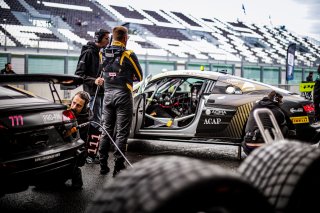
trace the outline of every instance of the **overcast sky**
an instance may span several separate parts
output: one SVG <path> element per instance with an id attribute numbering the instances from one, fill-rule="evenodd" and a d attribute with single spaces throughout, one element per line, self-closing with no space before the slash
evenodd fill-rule
<path id="1" fill-rule="evenodd" d="M 149 0 L 117 0 L 117 2 L 126 3 L 127 1 L 131 5 L 135 5 L 142 6 L 146 8 L 153 8 L 170 9 L 178 11 L 185 11 L 201 17 L 215 17 L 219 18 L 223 21 L 235 21 L 238 19 L 256 23 L 271 24 L 275 26 L 284 25 L 290 30 L 300 34 L 303 36 L 310 36 L 320 40 L 320 0 L 239 0 Z M 244 5 L 245 10 L 243 10 L 242 5 Z"/>

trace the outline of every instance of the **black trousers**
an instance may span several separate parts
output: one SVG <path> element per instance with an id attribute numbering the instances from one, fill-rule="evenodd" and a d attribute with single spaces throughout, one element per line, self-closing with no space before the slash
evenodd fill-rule
<path id="1" fill-rule="evenodd" d="M 131 92 L 123 89 L 106 89 L 104 96 L 103 108 L 102 123 L 103 127 L 107 130 L 108 134 L 113 138 L 116 144 L 124 155 L 125 154 L 127 141 L 130 131 L 132 120 L 133 104 L 133 100 Z M 103 131 L 102 132 L 99 149 L 100 163 L 101 167 L 106 167 L 108 162 L 108 152 L 110 151 L 111 143 L 112 143 L 108 135 Z M 114 154 L 116 165 L 123 164 L 125 159 L 116 148 Z"/>

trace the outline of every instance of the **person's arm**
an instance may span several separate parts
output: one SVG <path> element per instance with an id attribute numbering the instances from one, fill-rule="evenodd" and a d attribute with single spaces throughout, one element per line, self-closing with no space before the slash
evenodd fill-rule
<path id="1" fill-rule="evenodd" d="M 140 65 L 139 61 L 135 53 L 133 52 L 132 51 L 129 57 L 128 57 L 134 68 L 134 75 L 135 79 L 134 80 L 139 82 L 142 81 L 143 77 L 143 74 L 142 69 Z"/>
<path id="2" fill-rule="evenodd" d="M 84 81 L 84 84 L 90 85 L 91 87 L 94 86 L 96 78 L 92 77 L 88 75 L 89 69 L 88 71 L 88 66 L 90 66 L 90 60 L 92 64 L 92 53 L 89 51 L 83 52 L 80 56 L 77 67 L 75 73 L 75 75 L 78 75 L 82 77 Z"/>

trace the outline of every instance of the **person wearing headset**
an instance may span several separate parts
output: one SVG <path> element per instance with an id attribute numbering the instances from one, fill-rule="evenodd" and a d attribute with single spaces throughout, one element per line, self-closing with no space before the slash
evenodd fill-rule
<path id="1" fill-rule="evenodd" d="M 95 40 L 89 42 L 83 46 L 79 58 L 75 74 L 80 76 L 84 79 L 83 90 L 89 93 L 90 97 L 90 103 L 89 101 L 90 108 L 93 112 L 93 116 L 92 120 L 100 124 L 102 113 L 102 107 L 104 94 L 104 90 L 103 86 L 104 82 L 104 79 L 101 75 L 102 53 L 104 48 L 108 45 L 109 41 L 109 36 L 110 32 L 104 29 L 100 29 L 95 32 Z M 92 134 L 96 135 L 100 135 L 99 127 L 97 124 L 93 123 L 91 125 L 93 128 Z M 98 157 L 94 154 L 92 157 L 88 157 L 87 162 L 90 163 L 99 163 Z"/>
<path id="2" fill-rule="evenodd" d="M 287 113 L 280 107 L 283 102 L 283 96 L 279 93 L 273 90 L 265 97 L 256 104 L 251 110 L 246 126 L 244 139 L 242 143 L 242 147 L 245 153 L 248 155 L 255 149 L 265 144 L 265 143 L 260 132 L 253 115 L 254 110 L 260 108 L 267 108 L 271 110 L 280 128 L 284 138 L 290 138 L 296 135 L 295 127 L 289 117 Z M 270 128 L 273 126 L 270 119 L 263 114 L 260 117 L 265 128 Z"/>

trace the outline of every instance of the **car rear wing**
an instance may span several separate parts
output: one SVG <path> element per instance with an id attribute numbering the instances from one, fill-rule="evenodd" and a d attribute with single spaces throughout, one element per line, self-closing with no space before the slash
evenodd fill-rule
<path id="1" fill-rule="evenodd" d="M 9 75 L 0 75 L 0 84 L 24 83 L 42 83 L 59 84 L 63 87 L 67 89 L 73 89 L 83 84 L 83 79 L 80 77 L 75 75 L 57 74 L 13 74 Z"/>
<path id="2" fill-rule="evenodd" d="M 71 90 L 75 89 L 81 85 L 83 84 L 83 79 L 79 76 L 75 75 L 57 74 L 12 74 L 8 75 L 0 75 L 0 85 L 10 84 L 21 83 L 25 84 L 42 83 L 48 83 L 54 101 L 56 101 L 55 95 L 57 97 L 60 103 L 62 103 L 61 99 L 56 89 L 55 84 L 60 84 L 60 89 L 63 90 Z"/>

